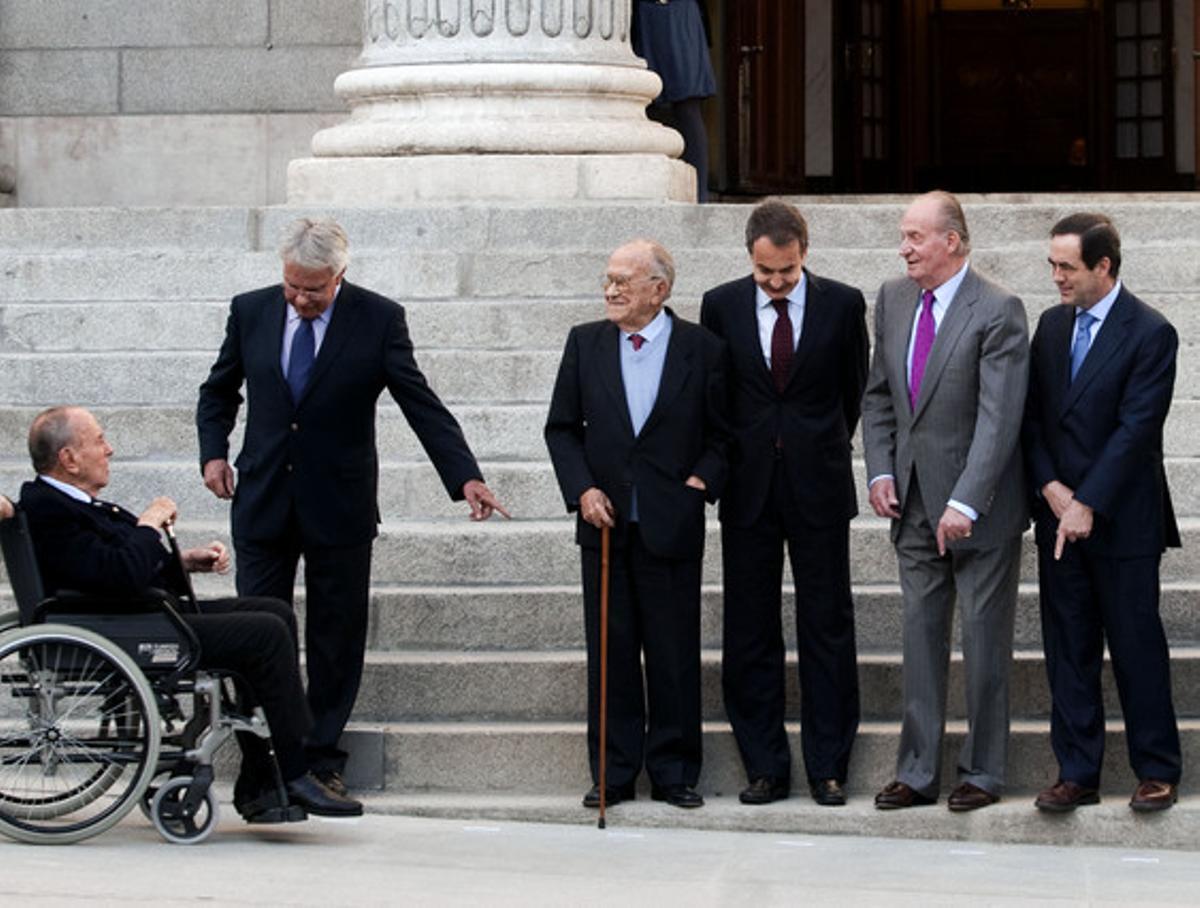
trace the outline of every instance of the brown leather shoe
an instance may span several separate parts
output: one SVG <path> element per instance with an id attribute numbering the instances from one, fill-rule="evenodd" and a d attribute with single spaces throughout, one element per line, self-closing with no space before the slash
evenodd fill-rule
<path id="1" fill-rule="evenodd" d="M 1069 812 L 1079 806 L 1094 805 L 1099 803 L 1100 799 L 1097 789 L 1086 788 L 1072 781 L 1058 780 L 1055 784 L 1039 793 L 1035 801 L 1035 806 L 1039 809 L 1047 812 L 1058 813 Z"/>
<path id="2" fill-rule="evenodd" d="M 1142 780 L 1138 786 L 1130 802 L 1130 806 L 1134 811 L 1145 812 L 1161 811 L 1169 808 L 1177 801 L 1177 786 L 1171 783 L 1152 780 Z"/>
<path id="3" fill-rule="evenodd" d="M 955 812 L 965 812 L 988 806 L 995 803 L 1000 799 L 998 795 L 989 792 L 969 782 L 962 782 L 950 795 L 948 801 L 948 809 Z"/>
<path id="4" fill-rule="evenodd" d="M 925 796 L 906 784 L 898 781 L 893 781 L 877 794 L 874 801 L 876 809 L 888 810 L 930 805 L 936 803 L 936 798 Z"/>
<path id="5" fill-rule="evenodd" d="M 819 806 L 844 806 L 847 800 L 845 792 L 841 784 L 835 779 L 826 779 L 810 782 L 810 791 L 813 799 Z"/>

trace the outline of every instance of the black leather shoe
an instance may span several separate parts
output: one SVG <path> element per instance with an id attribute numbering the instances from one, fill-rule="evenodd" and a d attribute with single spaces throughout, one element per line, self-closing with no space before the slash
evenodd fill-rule
<path id="1" fill-rule="evenodd" d="M 883 810 L 904 809 L 919 806 L 927 806 L 936 803 L 937 798 L 924 795 L 904 783 L 894 780 L 878 793 L 875 798 L 875 808 Z"/>
<path id="2" fill-rule="evenodd" d="M 326 788 L 338 795 L 344 797 L 348 796 L 348 788 L 342 776 L 337 770 L 327 769 L 316 769 L 311 772 Z"/>
<path id="3" fill-rule="evenodd" d="M 622 802 L 636 799 L 636 792 L 633 785 L 610 787 L 606 788 L 605 803 L 606 808 Z M 584 796 L 582 801 L 583 807 L 597 809 L 600 805 L 600 786 L 595 784 Z"/>
<path id="4" fill-rule="evenodd" d="M 788 798 L 790 793 L 790 783 L 785 780 L 781 780 L 768 777 L 760 777 L 752 781 L 750 785 L 739 794 L 739 799 L 741 803 L 749 805 L 761 805 Z"/>
<path id="5" fill-rule="evenodd" d="M 819 806 L 844 806 L 847 800 L 845 792 L 838 780 L 834 779 L 825 779 L 816 781 L 810 783 L 810 791 L 813 799 Z"/>
<path id="6" fill-rule="evenodd" d="M 244 821 L 250 824 L 272 824 L 303 821 L 307 819 L 307 813 L 302 805 L 283 803 L 277 790 L 269 790 L 250 800 L 239 800 L 235 798 L 235 808 Z"/>
<path id="7" fill-rule="evenodd" d="M 660 787 L 652 786 L 651 795 L 653 801 L 664 801 L 673 806 L 686 809 L 694 809 L 704 805 L 704 798 L 690 786 L 682 784 L 678 784 Z"/>
<path id="8" fill-rule="evenodd" d="M 287 792 L 291 804 L 301 806 L 307 813 L 318 816 L 336 817 L 362 816 L 363 806 L 359 801 L 337 794 L 325 786 L 311 772 L 286 783 Z"/>

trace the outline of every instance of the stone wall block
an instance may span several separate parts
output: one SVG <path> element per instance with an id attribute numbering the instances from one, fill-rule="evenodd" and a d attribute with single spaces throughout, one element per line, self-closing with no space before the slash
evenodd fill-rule
<path id="1" fill-rule="evenodd" d="M 104 48 L 265 44 L 267 40 L 268 0 L 0 0 L 0 47 L 53 48 Z"/>
<path id="2" fill-rule="evenodd" d="M 78 51 L 31 50 L 0 51 L 0 115 L 15 116 L 112 113 L 118 110 L 118 52 L 113 50 Z"/>
<path id="3" fill-rule="evenodd" d="M 297 48 L 206 48 L 129 50 L 124 52 L 121 85 L 122 110 L 127 113 L 188 112 L 335 111 L 343 108 L 331 91 L 335 77 L 356 59 L 359 47 L 334 46 Z"/>
<path id="4" fill-rule="evenodd" d="M 295 45 L 326 45 L 335 44 L 354 45 L 362 41 L 363 0 L 270 0 L 270 41 L 276 47 Z"/>

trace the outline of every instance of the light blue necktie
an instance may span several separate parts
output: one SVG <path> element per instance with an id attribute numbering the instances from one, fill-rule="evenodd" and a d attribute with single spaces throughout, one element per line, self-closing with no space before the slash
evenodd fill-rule
<path id="1" fill-rule="evenodd" d="M 291 392 L 294 403 L 298 403 L 308 381 L 315 358 L 315 335 L 312 319 L 302 318 L 293 339 L 290 352 L 286 379 Z"/>
<path id="2" fill-rule="evenodd" d="M 1076 318 L 1076 330 L 1071 352 L 1071 358 L 1070 377 L 1073 382 L 1085 359 L 1090 347 L 1090 329 L 1096 318 L 1088 312 L 1079 312 Z"/>

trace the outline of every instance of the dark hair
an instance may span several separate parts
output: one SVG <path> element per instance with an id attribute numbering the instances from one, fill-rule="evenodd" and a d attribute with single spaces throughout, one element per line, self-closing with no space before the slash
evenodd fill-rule
<path id="1" fill-rule="evenodd" d="M 1076 235 L 1080 238 L 1081 258 L 1087 268 L 1094 269 L 1101 259 L 1107 257 L 1110 262 L 1109 274 L 1114 279 L 1118 277 L 1121 263 L 1120 239 L 1118 231 L 1110 218 L 1106 215 L 1098 213 L 1081 212 L 1069 215 L 1058 221 L 1051 229 L 1050 236 Z"/>
<path id="2" fill-rule="evenodd" d="M 773 245 L 780 247 L 786 246 L 794 240 L 798 241 L 801 252 L 806 252 L 808 245 L 808 233 L 806 221 L 795 206 L 776 199 L 768 199 L 754 209 L 748 219 L 745 230 L 745 238 L 747 250 L 752 252 L 754 244 L 759 238 L 767 237 Z"/>

